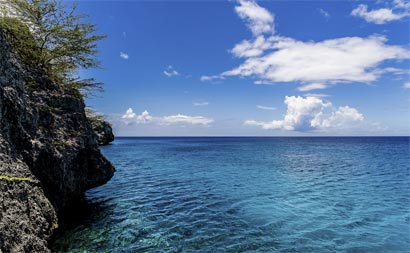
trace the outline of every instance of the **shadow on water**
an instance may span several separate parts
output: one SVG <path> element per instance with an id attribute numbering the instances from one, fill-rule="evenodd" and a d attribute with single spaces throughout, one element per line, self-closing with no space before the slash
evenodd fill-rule
<path id="1" fill-rule="evenodd" d="M 69 250 L 71 242 L 71 240 L 61 240 L 64 236 L 71 231 L 74 232 L 80 229 L 86 228 L 110 215 L 110 214 L 114 208 L 114 204 L 112 202 L 110 203 L 111 198 L 97 199 L 87 199 L 84 195 L 82 197 L 70 203 L 65 207 L 63 211 L 58 214 L 59 226 L 52 236 L 49 242 L 49 245 L 53 252 L 65 252 Z"/>

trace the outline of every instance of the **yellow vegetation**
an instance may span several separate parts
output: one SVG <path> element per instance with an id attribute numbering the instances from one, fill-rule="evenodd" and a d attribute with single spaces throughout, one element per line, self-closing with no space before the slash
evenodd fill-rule
<path id="1" fill-rule="evenodd" d="M 0 175 L 0 180 L 11 181 L 9 182 L 16 181 L 28 181 L 32 180 L 30 178 L 20 177 L 12 177 Z"/>

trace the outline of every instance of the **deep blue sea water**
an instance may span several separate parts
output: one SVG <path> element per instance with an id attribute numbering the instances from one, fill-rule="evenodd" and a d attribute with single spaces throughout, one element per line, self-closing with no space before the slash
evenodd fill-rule
<path id="1" fill-rule="evenodd" d="M 102 148 L 103 153 L 113 162 L 117 170 L 111 182 L 87 192 L 88 214 L 64 229 L 53 244 L 53 251 L 74 252 L 307 252 L 367 252 L 371 253 L 410 252 L 410 139 L 406 137 L 369 137 L 339 138 L 330 137 L 326 138 L 117 138 L 113 144 Z"/>

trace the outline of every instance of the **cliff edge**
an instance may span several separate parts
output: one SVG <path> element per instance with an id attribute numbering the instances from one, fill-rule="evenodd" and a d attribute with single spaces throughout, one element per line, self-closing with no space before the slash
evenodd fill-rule
<path id="1" fill-rule="evenodd" d="M 75 89 L 53 83 L 41 70 L 32 69 L 24 65 L 13 51 L 3 31 L 0 26 L 0 212 L 0 252 L 48 252 L 47 242 L 58 225 L 58 215 L 67 205 L 80 196 L 88 189 L 104 184 L 113 176 L 114 168 L 110 162 L 100 153 L 98 146 L 98 138 L 85 114 L 85 105 L 82 98 Z"/>
<path id="2" fill-rule="evenodd" d="M 111 144 L 110 143 L 114 140 L 114 136 L 112 128 L 110 123 L 104 120 L 98 119 L 96 120 L 91 120 L 91 124 L 92 128 L 96 134 L 97 136 L 97 141 L 100 146 Z"/>

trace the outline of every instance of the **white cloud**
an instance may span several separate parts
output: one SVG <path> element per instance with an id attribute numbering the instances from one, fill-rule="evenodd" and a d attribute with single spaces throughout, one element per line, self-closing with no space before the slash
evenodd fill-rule
<path id="1" fill-rule="evenodd" d="M 352 108 L 348 106 L 342 106 L 344 107 L 339 107 L 339 108 L 336 112 L 332 112 L 331 116 L 328 118 L 323 120 L 321 123 L 320 127 L 323 128 L 338 128 L 338 129 L 350 127 L 352 123 L 357 122 L 363 121 L 364 118 L 362 114 L 358 112 L 358 110 L 354 108 Z"/>
<path id="2" fill-rule="evenodd" d="M 235 7 L 235 10 L 241 19 L 244 19 L 247 23 L 247 25 L 252 32 L 255 36 L 259 35 L 263 33 L 267 33 L 274 34 L 274 16 L 270 12 L 263 8 L 259 6 L 256 2 L 247 0 L 238 0 L 240 5 Z"/>
<path id="3" fill-rule="evenodd" d="M 217 75 L 202 76 L 200 81 L 213 81 L 217 79 L 223 79 L 230 76 L 234 76 L 255 78 L 255 84 L 270 84 L 279 82 L 321 83 L 326 86 L 337 83 L 354 82 L 368 83 L 376 80 L 385 72 L 379 65 L 389 60 L 410 59 L 410 52 L 406 47 L 388 45 L 386 37 L 379 35 L 367 37 L 347 37 L 331 39 L 320 41 L 309 41 L 305 42 L 282 36 L 271 36 L 267 37 L 257 32 L 252 40 L 244 40 L 234 46 L 230 53 L 237 57 L 244 58 L 244 62 L 237 67 Z M 244 2 L 251 6 L 256 5 L 258 10 L 263 9 L 263 12 L 269 12 L 253 2 Z M 240 1 L 241 5 L 236 8 L 243 8 L 244 1 Z"/>
<path id="4" fill-rule="evenodd" d="M 176 76 L 180 74 L 172 67 L 174 66 L 169 65 L 163 72 L 163 74 L 167 76 L 168 77 Z"/>
<path id="5" fill-rule="evenodd" d="M 126 60 L 129 59 L 129 55 L 126 53 L 120 52 L 120 56 L 121 58 Z"/>
<path id="6" fill-rule="evenodd" d="M 136 117 L 136 121 L 137 123 L 141 123 L 145 124 L 146 123 L 150 123 L 153 119 L 153 118 L 146 109 L 145 111 L 140 114 L 142 115 L 139 115 Z"/>
<path id="7" fill-rule="evenodd" d="M 408 75 L 409 71 L 408 69 L 401 69 L 392 67 L 388 67 L 381 70 L 382 73 L 391 73 L 397 75 Z"/>
<path id="8" fill-rule="evenodd" d="M 408 89 L 410 89 L 410 82 L 406 82 L 405 84 L 404 82 L 403 88 Z"/>
<path id="9" fill-rule="evenodd" d="M 263 85 L 264 84 L 269 85 L 267 84 L 272 84 L 272 82 L 268 80 L 258 80 L 254 81 L 254 84 Z"/>
<path id="10" fill-rule="evenodd" d="M 193 106 L 205 106 L 209 105 L 209 102 L 195 102 L 194 101 Z"/>
<path id="11" fill-rule="evenodd" d="M 308 93 L 303 95 L 306 97 L 314 97 L 323 98 L 331 96 L 327 94 L 315 93 Z"/>
<path id="12" fill-rule="evenodd" d="M 355 125 L 355 123 L 363 121 L 364 119 L 363 115 L 354 108 L 348 106 L 340 107 L 329 115 L 325 117 L 325 109 L 331 109 L 332 104 L 330 102 L 326 102 L 317 97 L 286 96 L 284 102 L 287 106 L 287 112 L 282 120 L 274 120 L 269 122 L 250 120 L 245 121 L 246 125 L 260 126 L 264 129 L 282 129 L 292 131 L 298 131 L 303 132 L 308 131 L 334 129 L 332 128 L 342 129 L 351 127 Z"/>
<path id="13" fill-rule="evenodd" d="M 259 105 L 255 106 L 259 109 L 264 110 L 276 110 L 276 108 L 274 107 Z"/>
<path id="14" fill-rule="evenodd" d="M 153 123 L 160 125 L 178 124 L 204 125 L 205 126 L 215 121 L 212 119 L 201 116 L 190 116 L 181 114 L 159 117 L 151 116 L 147 110 L 143 111 L 140 115 L 134 113 L 132 108 L 129 108 L 126 112 L 121 118 L 126 122 L 124 123 L 130 123 L 134 122 L 138 124 L 142 124 Z"/>
<path id="15" fill-rule="evenodd" d="M 394 8 L 397 9 L 410 10 L 410 3 L 408 0 L 407 2 L 404 0 L 393 0 Z"/>
<path id="16" fill-rule="evenodd" d="M 200 116 L 190 116 L 179 114 L 176 115 L 166 116 L 162 118 L 162 122 L 166 123 L 164 124 L 182 123 L 186 123 L 196 125 L 207 125 L 213 122 L 215 120 Z"/>
<path id="17" fill-rule="evenodd" d="M 224 77 L 219 75 L 214 75 L 212 76 L 201 76 L 200 79 L 202 81 L 213 81 L 217 79 L 224 79 Z"/>
<path id="18" fill-rule="evenodd" d="M 321 83 L 312 83 L 310 84 L 305 85 L 298 87 L 299 92 L 300 91 L 307 91 L 321 89 L 326 89 L 327 87 L 327 86 Z"/>
<path id="19" fill-rule="evenodd" d="M 247 40 L 243 40 L 243 41 L 235 45 L 233 49 L 231 50 L 232 54 L 238 57 L 245 57 L 245 58 L 258 56 L 262 54 L 263 54 L 264 50 L 269 49 L 270 46 L 271 48 L 271 44 L 267 41 L 266 41 L 264 36 L 260 35 L 255 40 L 251 42 Z"/>
<path id="20" fill-rule="evenodd" d="M 278 121 L 267 122 L 251 120 L 247 120 L 243 123 L 246 125 L 259 126 L 263 129 L 277 129 L 281 128 L 281 123 Z"/>
<path id="21" fill-rule="evenodd" d="M 202 81 L 210 81 L 214 78 L 218 78 L 220 76 L 201 76 L 200 79 Z"/>
<path id="22" fill-rule="evenodd" d="M 135 118 L 136 114 L 134 113 L 132 108 L 129 108 L 126 112 L 122 117 L 124 119 L 131 119 Z"/>
<path id="23" fill-rule="evenodd" d="M 375 10 L 369 11 L 367 5 L 361 4 L 355 9 L 351 12 L 351 15 L 364 18 L 367 22 L 371 23 L 380 24 L 384 24 L 391 21 L 398 20 L 405 16 L 406 15 L 400 14 L 395 14 L 391 9 L 383 8 Z"/>
<path id="24" fill-rule="evenodd" d="M 369 23 L 382 24 L 393 21 L 401 19 L 410 15 L 410 2 L 406 2 L 402 0 L 393 0 L 393 8 L 382 8 L 374 10 L 368 10 L 368 6 L 364 4 L 361 4 L 351 12 L 352 16 L 360 17 L 364 19 Z"/>
<path id="25" fill-rule="evenodd" d="M 220 78 L 224 78 L 228 76 L 255 77 L 261 79 L 256 82 L 260 84 L 279 82 L 317 82 L 325 84 L 329 82 L 333 83 L 342 82 L 369 82 L 377 80 L 382 72 L 377 66 L 387 60 L 393 60 L 406 59 L 410 58 L 410 54 L 408 50 L 399 46 L 386 45 L 386 38 L 382 36 L 372 36 L 367 38 L 353 37 L 349 37 L 327 40 L 319 42 L 307 42 L 297 41 L 289 38 L 272 36 L 267 40 L 270 44 L 269 49 L 274 51 L 257 56 L 247 58 L 240 66 L 216 76 L 203 76 L 200 80 L 206 80 Z M 249 55 L 245 49 L 241 54 L 237 50 L 234 54 L 244 56 Z"/>
<path id="26" fill-rule="evenodd" d="M 276 51 L 257 57 L 248 58 L 243 64 L 233 70 L 227 71 L 221 74 L 223 76 L 240 76 L 244 77 L 255 76 L 263 80 L 274 82 L 291 82 L 295 81 L 308 82 L 369 82 L 378 79 L 377 65 L 386 60 L 395 59 L 409 58 L 410 55 L 408 51 L 398 46 L 390 46 L 385 44 L 386 40 L 383 36 L 373 36 L 368 38 L 350 37 L 327 40 L 320 42 L 303 42 L 281 37 L 272 37 L 273 44 L 270 49 L 275 49 Z"/>
<path id="27" fill-rule="evenodd" d="M 330 14 L 328 12 L 321 8 L 317 9 L 319 10 L 319 12 L 323 17 L 328 18 L 330 17 Z"/>

